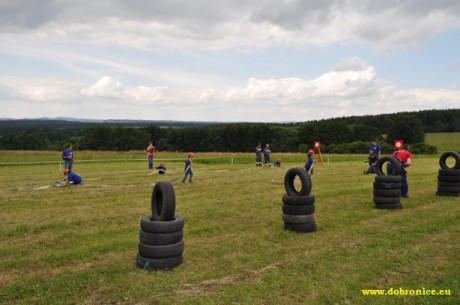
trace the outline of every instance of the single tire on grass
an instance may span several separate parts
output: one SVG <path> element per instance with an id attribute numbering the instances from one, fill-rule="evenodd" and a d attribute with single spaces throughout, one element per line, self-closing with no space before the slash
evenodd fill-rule
<path id="1" fill-rule="evenodd" d="M 283 221 L 287 223 L 297 224 L 300 223 L 315 223 L 315 215 L 313 212 L 312 214 L 306 215 L 293 215 L 283 214 Z"/>
<path id="2" fill-rule="evenodd" d="M 180 242 L 183 238 L 183 230 L 175 231 L 177 232 L 163 233 L 156 233 L 146 232 L 140 229 L 139 234 L 139 242 L 148 245 L 158 246 L 161 245 L 167 245 L 174 244 Z"/>
<path id="3" fill-rule="evenodd" d="M 387 204 L 395 204 L 400 202 L 400 197 L 389 197 L 373 196 L 373 202 L 376 204 L 382 205 Z"/>
<path id="4" fill-rule="evenodd" d="M 315 222 L 313 223 L 286 223 L 285 221 L 284 225 L 284 229 L 287 230 L 288 230 L 301 233 L 313 232 L 317 230 L 317 227 Z"/>
<path id="5" fill-rule="evenodd" d="M 396 176 L 400 175 L 401 171 L 401 164 L 396 158 L 389 156 L 384 156 L 377 161 L 375 165 L 375 169 L 377 176 L 386 176 L 382 169 L 383 164 L 387 162 L 391 163 L 393 165 L 393 169 L 392 174 L 387 176 Z"/>
<path id="6" fill-rule="evenodd" d="M 293 196 L 306 196 L 310 194 L 312 187 L 311 179 L 306 170 L 300 167 L 295 167 L 297 168 L 292 168 L 287 171 L 285 175 L 284 182 L 285 188 L 288 195 Z M 300 191 L 295 190 L 294 181 L 296 176 L 300 177 L 301 183 L 301 187 Z"/>
<path id="7" fill-rule="evenodd" d="M 282 208 L 283 214 L 292 215 L 308 215 L 314 213 L 315 209 L 315 205 L 313 204 L 304 205 L 296 206 L 289 205 L 283 204 Z"/>
<path id="8" fill-rule="evenodd" d="M 175 192 L 173 186 L 171 182 L 157 182 L 154 187 L 152 193 L 151 200 L 151 204 L 152 216 L 153 220 L 162 221 L 168 221 L 173 219 L 175 214 L 175 203 L 176 205 Z"/>
<path id="9" fill-rule="evenodd" d="M 441 196 L 459 197 L 460 195 L 460 193 L 455 193 L 443 192 L 438 190 L 436 193 L 436 195 Z"/>
<path id="10" fill-rule="evenodd" d="M 460 154 L 456 152 L 446 152 L 442 154 L 439 160 L 439 164 L 442 169 L 454 169 L 459 170 L 460 168 Z M 454 167 L 448 167 L 448 165 L 446 163 L 447 158 L 450 158 L 448 157 L 453 157 L 455 161 L 455 164 L 452 166 Z"/>
<path id="11" fill-rule="evenodd" d="M 148 216 L 141 219 L 141 230 L 152 233 L 169 233 L 179 231 L 183 229 L 185 222 L 181 215 L 176 214 L 174 219 L 169 221 L 157 221 L 153 220 Z"/>
<path id="12" fill-rule="evenodd" d="M 297 206 L 310 205 L 314 204 L 315 202 L 315 196 L 313 193 L 309 193 L 311 194 L 307 196 L 296 196 L 286 195 L 288 194 L 283 195 L 282 200 L 285 205 Z"/>
<path id="13" fill-rule="evenodd" d="M 400 188 L 398 189 L 375 189 L 373 190 L 373 194 L 374 196 L 385 197 L 400 197 L 401 195 L 401 190 Z"/>
<path id="14" fill-rule="evenodd" d="M 155 259 L 143 257 L 139 253 L 136 258 L 136 266 L 142 269 L 145 269 L 153 271 L 158 270 L 171 269 L 180 265 L 181 264 L 183 260 L 182 255 L 180 255 L 173 257 L 161 259 Z"/>
<path id="15" fill-rule="evenodd" d="M 168 245 L 160 245 L 156 246 L 148 245 L 141 243 L 139 243 L 139 254 L 146 258 L 165 258 L 174 257 L 182 254 L 184 250 L 184 242 L 183 240 L 177 243 Z"/>

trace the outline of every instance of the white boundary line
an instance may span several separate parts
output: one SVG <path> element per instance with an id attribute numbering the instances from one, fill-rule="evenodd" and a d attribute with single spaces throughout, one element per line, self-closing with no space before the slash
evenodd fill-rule
<path id="1" fill-rule="evenodd" d="M 134 161 L 147 161 L 147 159 L 99 159 L 95 160 L 77 160 L 76 163 L 97 162 L 118 162 L 129 161 L 127 162 Z M 23 165 L 30 164 L 64 164 L 64 161 L 38 161 L 36 162 L 0 162 L 0 165 L 20 165 L 25 164 Z M 185 157 L 181 158 L 156 158 L 153 160 L 158 161 L 182 161 L 188 159 Z M 221 159 L 221 157 L 204 157 L 202 158 L 193 158 L 197 160 L 216 159 Z"/>

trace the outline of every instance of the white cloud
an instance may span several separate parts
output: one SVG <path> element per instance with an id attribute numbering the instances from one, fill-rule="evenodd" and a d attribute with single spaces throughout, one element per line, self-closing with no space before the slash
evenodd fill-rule
<path id="1" fill-rule="evenodd" d="M 33 117 L 42 116 L 72 116 L 94 118 L 167 119 L 184 120 L 251 121 L 302 121 L 339 116 L 386 113 L 427 109 L 458 108 L 460 90 L 435 90 L 416 88 L 403 90 L 388 82 L 380 79 L 372 65 L 358 58 L 349 58 L 336 65 L 332 70 L 312 79 L 290 78 L 250 78 L 245 86 L 221 87 L 195 87 L 191 89 L 173 89 L 162 86 L 129 86 L 109 76 L 105 76 L 91 85 L 66 81 L 8 78 L 0 78 L 0 96 L 7 97 L 0 100 L 0 104 L 6 111 L 4 116 L 17 117 L 26 117 L 34 112 Z"/>
<path id="2" fill-rule="evenodd" d="M 460 26 L 460 5 L 457 0 L 435 1 L 406 0 L 401 2 L 396 0 L 374 1 L 333 0 L 317 1 L 265 1 L 261 0 L 245 1 L 193 1 L 179 0 L 166 2 L 158 1 L 139 0 L 132 3 L 124 1 L 101 2 L 97 1 L 60 2 L 44 1 L 33 1 L 33 9 L 22 1 L 3 5 L 3 15 L 0 19 L 0 33 L 27 36 L 31 39 L 92 44 L 115 44 L 140 48 L 191 48 L 211 50 L 216 49 L 263 49 L 273 47 L 297 47 L 309 45 L 325 46 L 337 43 L 357 43 L 368 46 L 378 52 L 385 52 L 391 50 L 416 48 L 424 44 L 437 34 Z"/>

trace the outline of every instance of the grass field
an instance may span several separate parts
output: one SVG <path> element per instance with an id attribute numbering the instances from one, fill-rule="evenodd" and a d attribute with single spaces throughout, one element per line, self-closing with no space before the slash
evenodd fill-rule
<path id="1" fill-rule="evenodd" d="M 426 136 L 425 142 L 428 144 L 433 145 L 437 147 L 439 152 L 448 151 L 455 151 L 460 152 L 460 133 L 456 132 L 458 133 L 427 133 Z"/>
<path id="2" fill-rule="evenodd" d="M 183 264 L 173 270 L 152 272 L 135 268 L 140 218 L 150 213 L 150 196 L 154 182 L 181 176 L 183 160 L 166 161 L 168 169 L 176 173 L 163 177 L 148 174 L 147 161 L 128 161 L 146 157 L 143 153 L 101 153 L 76 152 L 80 160 L 121 159 L 125 161 L 77 162 L 74 170 L 83 176 L 84 186 L 26 191 L 15 190 L 20 186 L 44 186 L 63 179 L 58 163 L 15 165 L 0 165 L 0 299 L 3 304 L 338 304 L 459 304 L 460 246 L 460 197 L 436 197 L 438 156 L 416 156 L 412 167 L 408 169 L 410 199 L 403 199 L 403 210 L 376 210 L 372 202 L 372 184 L 374 176 L 361 174 L 367 167 L 360 155 L 323 155 L 324 166 L 316 165 L 312 188 L 316 196 L 316 218 L 318 229 L 315 233 L 300 234 L 283 230 L 281 198 L 285 192 L 283 186 L 272 182 L 282 182 L 287 169 L 304 164 L 305 156 L 298 154 L 281 154 L 282 168 L 255 168 L 252 154 L 199 154 L 194 166 L 194 184 L 175 185 L 177 213 L 185 218 L 184 238 L 185 248 Z M 450 290 L 450 296 L 365 296 L 362 291 L 367 289 Z M 45 152 L 38 155 L 28 152 L 0 152 L 0 163 L 19 161 L 40 162 L 56 160 L 56 152 Z M 159 154 L 159 158 L 174 159 L 185 154 Z"/>

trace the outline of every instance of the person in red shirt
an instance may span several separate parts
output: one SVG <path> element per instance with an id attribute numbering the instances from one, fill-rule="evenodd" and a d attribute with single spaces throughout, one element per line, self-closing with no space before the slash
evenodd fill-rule
<path id="1" fill-rule="evenodd" d="M 149 166 L 149 170 L 152 170 L 153 168 L 154 152 L 155 154 L 156 149 L 153 145 L 153 144 L 154 143 L 150 142 L 148 147 L 146 149 L 148 160 Z"/>
<path id="2" fill-rule="evenodd" d="M 410 152 L 410 147 L 408 144 L 404 144 L 402 149 L 395 151 L 392 156 L 398 159 L 400 162 L 402 166 L 401 173 L 402 180 L 401 191 L 401 197 L 406 198 L 408 198 L 408 191 L 407 172 L 405 168 L 411 166 L 413 158 L 413 156 Z"/>

